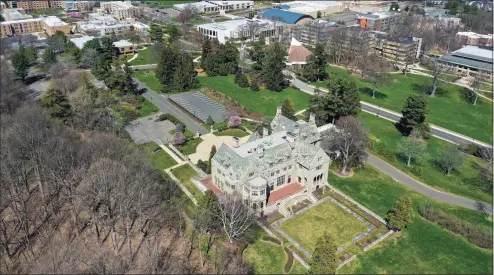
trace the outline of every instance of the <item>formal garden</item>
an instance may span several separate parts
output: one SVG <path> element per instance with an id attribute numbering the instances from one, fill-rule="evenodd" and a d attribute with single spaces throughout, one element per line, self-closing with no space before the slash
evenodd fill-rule
<path id="1" fill-rule="evenodd" d="M 492 144 L 492 133 L 485 129 L 492 129 L 493 125 L 492 118 L 492 103 L 486 100 L 479 99 L 475 106 L 467 96 L 467 92 L 465 88 L 455 85 L 447 83 L 440 83 L 435 97 L 428 97 L 428 103 L 429 109 L 428 118 L 429 122 L 439 126 L 491 144 Z M 414 93 L 425 93 L 425 85 L 432 81 L 432 78 L 425 76 L 410 74 L 406 75 L 398 74 L 392 74 L 390 82 L 377 88 L 376 96 L 373 99 L 371 85 L 357 76 L 351 74 L 345 69 L 333 66 L 328 66 L 327 71 L 333 76 L 347 79 L 356 83 L 359 89 L 361 100 L 389 109 L 400 113 L 407 97 Z M 327 81 L 322 81 L 310 83 L 318 87 L 327 88 Z"/>

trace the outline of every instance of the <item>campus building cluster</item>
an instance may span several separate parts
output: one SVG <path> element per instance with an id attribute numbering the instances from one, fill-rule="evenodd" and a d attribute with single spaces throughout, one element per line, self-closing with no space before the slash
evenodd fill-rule
<path id="1" fill-rule="evenodd" d="M 0 27 L 1 37 L 5 37 L 10 36 L 28 34 L 33 33 L 44 32 L 48 35 L 54 35 L 56 31 L 61 31 L 67 34 L 70 32 L 70 26 L 66 23 L 62 21 L 58 18 L 54 16 L 49 16 L 47 17 L 26 19 L 13 21 L 5 21 L 0 23 Z"/>
<path id="2" fill-rule="evenodd" d="M 200 13 L 212 13 L 225 11 L 230 11 L 248 9 L 254 6 L 254 1 L 202 1 L 198 2 L 179 4 L 173 4 L 173 8 L 179 11 L 183 11 L 188 5 L 192 6 Z"/>
<path id="3" fill-rule="evenodd" d="M 9 8 L 21 8 L 27 11 L 32 11 L 53 8 L 60 8 L 66 11 L 75 11 L 73 10 L 82 11 L 88 11 L 94 1 L 80 1 L 76 0 L 68 1 L 55 0 L 33 1 L 27 1 L 6 1 Z"/>

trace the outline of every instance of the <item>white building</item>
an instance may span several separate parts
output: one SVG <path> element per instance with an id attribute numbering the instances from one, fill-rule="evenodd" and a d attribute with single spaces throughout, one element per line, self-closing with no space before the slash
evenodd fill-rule
<path id="1" fill-rule="evenodd" d="M 341 2 L 333 1 L 293 1 L 291 2 L 284 2 L 280 4 L 276 4 L 275 6 L 287 11 L 309 15 L 316 18 L 318 13 L 320 12 L 322 16 L 326 16 L 334 13 L 343 11 L 343 5 Z"/>
<path id="2" fill-rule="evenodd" d="M 259 24 L 259 34 L 255 34 L 258 37 L 262 31 L 265 37 L 272 37 L 277 36 L 282 29 L 282 27 L 276 25 L 272 22 L 268 20 L 254 19 L 246 19 L 242 18 L 223 22 L 203 24 L 198 26 L 199 32 L 205 37 L 212 39 L 217 38 L 220 43 L 224 43 L 232 39 L 238 39 L 242 37 L 250 37 L 249 31 L 246 25 L 251 24 Z"/>
<path id="3" fill-rule="evenodd" d="M 106 12 L 111 14 L 116 18 L 120 20 L 132 17 L 136 17 L 139 16 L 141 11 L 139 7 L 133 6 L 130 1 L 113 1 L 109 2 L 101 2 L 100 7 Z"/>
<path id="4" fill-rule="evenodd" d="M 184 10 L 186 6 L 190 5 L 194 7 L 200 13 L 210 13 L 219 12 L 219 6 L 215 4 L 206 1 L 202 1 L 200 2 L 189 3 L 179 4 L 175 4 L 174 3 L 173 8 L 179 11 L 183 11 Z"/>
<path id="5" fill-rule="evenodd" d="M 254 6 L 254 1 L 206 1 L 218 6 L 219 11 L 227 11 L 234 10 L 247 9 Z"/>
<path id="6" fill-rule="evenodd" d="M 135 18 L 127 18 L 126 21 L 120 21 L 111 16 L 98 13 L 93 13 L 89 15 L 90 20 L 82 21 L 76 23 L 76 31 L 86 35 L 97 36 L 102 36 L 111 35 L 113 32 L 117 35 L 131 30 L 133 28 L 134 30 L 143 34 L 147 34 L 150 27 L 147 25 L 135 20 Z"/>
<path id="7" fill-rule="evenodd" d="M 82 36 L 84 37 L 73 38 L 69 40 L 75 44 L 77 48 L 82 49 L 86 43 L 96 38 L 97 37 L 89 36 Z"/>
<path id="8" fill-rule="evenodd" d="M 253 209 L 267 213 L 277 210 L 281 213 L 286 213 L 286 208 L 305 199 L 313 200 L 312 192 L 323 186 L 327 182 L 328 170 L 331 159 L 320 147 L 320 137 L 313 115 L 308 122 L 302 121 L 295 122 L 281 115 L 281 111 L 279 107 L 276 115 L 271 123 L 272 133 L 268 136 L 266 128 L 264 137 L 260 137 L 256 134 L 251 135 L 246 143 L 236 148 L 231 148 L 224 144 L 219 149 L 212 159 L 211 163 L 212 167 L 211 183 L 223 192 L 228 194 L 235 193 L 239 194 Z"/>
<path id="9" fill-rule="evenodd" d="M 33 16 L 25 14 L 24 9 L 20 8 L 13 8 L 11 9 L 2 9 L 2 16 L 4 17 L 5 21 L 12 21 L 28 19 L 32 19 L 34 17 Z"/>

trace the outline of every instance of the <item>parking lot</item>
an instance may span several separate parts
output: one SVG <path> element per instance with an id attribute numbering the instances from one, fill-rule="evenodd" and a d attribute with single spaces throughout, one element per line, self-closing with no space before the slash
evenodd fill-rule
<path id="1" fill-rule="evenodd" d="M 134 143 L 138 144 L 142 144 L 150 142 L 166 143 L 172 139 L 172 137 L 169 133 L 170 130 L 175 129 L 175 125 L 169 121 L 155 121 L 161 113 L 151 116 L 135 120 L 129 123 L 125 128 L 125 129 L 129 134 L 134 142 Z"/>
<path id="2" fill-rule="evenodd" d="M 183 93 L 170 95 L 169 99 L 173 102 L 181 107 L 205 123 L 209 115 L 210 115 L 215 122 L 219 122 L 223 121 L 222 116 L 225 111 L 225 106 L 211 99 L 202 93 L 200 92 L 187 92 Z"/>

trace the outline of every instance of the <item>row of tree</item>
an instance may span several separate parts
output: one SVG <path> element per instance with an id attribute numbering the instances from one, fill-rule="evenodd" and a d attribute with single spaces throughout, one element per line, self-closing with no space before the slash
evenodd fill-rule
<path id="1" fill-rule="evenodd" d="M 198 79 L 196 77 L 197 73 L 194 69 L 193 61 L 188 53 L 179 51 L 174 44 L 162 44 L 160 50 L 159 48 L 158 63 L 155 72 L 156 76 L 160 81 L 163 86 L 163 92 L 167 93 L 173 91 L 183 92 L 200 86 Z"/>

